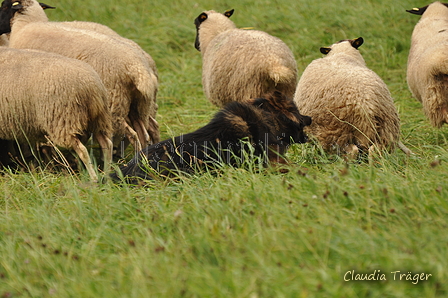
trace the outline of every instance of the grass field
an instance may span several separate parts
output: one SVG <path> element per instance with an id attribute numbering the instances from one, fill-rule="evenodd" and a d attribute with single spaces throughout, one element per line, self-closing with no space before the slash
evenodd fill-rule
<path id="1" fill-rule="evenodd" d="M 402 121 L 402 142 L 417 154 L 409 158 L 399 151 L 369 163 L 346 163 L 338 157 L 325 155 L 312 143 L 292 147 L 288 155 L 292 162 L 287 173 L 265 170 L 224 168 L 218 176 L 209 174 L 187 176 L 178 181 L 151 182 L 145 187 L 120 186 L 112 184 L 96 185 L 89 182 L 87 172 L 76 175 L 54 173 L 38 168 L 28 173 L 15 173 L 5 170 L 0 180 L 0 297 L 366 297 L 448 297 L 448 237 L 445 230 L 448 225 L 448 151 L 448 128 L 434 129 L 423 115 L 421 104 L 411 97 L 406 84 L 406 64 L 412 30 L 419 17 L 409 14 L 404 10 L 427 5 L 424 1 L 346 0 L 285 0 L 167 1 L 113 0 L 91 1 L 51 0 L 58 10 L 46 11 L 52 21 L 84 20 L 102 23 L 140 44 L 156 60 L 160 79 L 158 119 L 163 139 L 191 131 L 205 124 L 217 110 L 204 97 L 201 84 L 201 55 L 194 48 L 195 29 L 193 21 L 202 11 L 236 9 L 232 19 L 240 27 L 253 27 L 281 38 L 293 50 L 300 72 L 314 59 L 321 57 L 319 49 L 341 39 L 363 37 L 366 41 L 360 49 L 368 66 L 382 77 L 392 93 Z M 355 281 L 357 274 L 368 275 L 385 280 Z"/>

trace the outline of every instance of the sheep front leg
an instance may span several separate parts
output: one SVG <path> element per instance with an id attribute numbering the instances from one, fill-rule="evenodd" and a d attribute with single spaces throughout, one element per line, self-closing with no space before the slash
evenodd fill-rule
<path id="1" fill-rule="evenodd" d="M 159 125 L 157 121 L 152 117 L 150 115 L 149 120 L 149 126 L 148 130 L 153 144 L 160 142 L 160 138 Z"/>
<path id="2" fill-rule="evenodd" d="M 83 145 L 79 139 L 75 138 L 75 142 L 74 143 L 73 148 L 77 154 L 84 164 L 93 182 L 98 182 L 98 176 L 97 176 L 95 171 L 91 160 L 89 156 L 87 148 Z"/>

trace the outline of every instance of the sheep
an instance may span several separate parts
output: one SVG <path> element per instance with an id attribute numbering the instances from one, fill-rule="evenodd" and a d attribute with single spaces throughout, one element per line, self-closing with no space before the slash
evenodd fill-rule
<path id="1" fill-rule="evenodd" d="M 279 90 L 287 96 L 292 98 L 294 93 L 297 81 L 297 64 L 291 51 L 285 43 L 278 38 L 261 31 L 237 29 L 234 23 L 229 19 L 235 10 L 228 10 L 223 14 L 211 10 L 201 13 L 194 21 L 197 31 L 196 35 L 195 48 L 201 52 L 202 60 L 202 81 L 205 94 L 210 102 L 220 107 L 232 101 L 242 101 L 261 96 L 274 90 Z"/>
<path id="2" fill-rule="evenodd" d="M 367 68 L 365 62 L 357 48 L 363 44 L 363 37 L 351 40 L 343 40 L 328 47 L 322 47 L 321 52 L 325 57 L 314 60 L 307 66 L 298 82 L 294 100 L 301 112 L 310 116 L 314 121 L 307 131 L 320 142 L 324 150 L 329 152 L 342 149 L 352 159 L 362 152 L 369 153 L 375 149 L 392 149 L 398 144 L 408 155 L 410 151 L 399 141 L 400 131 L 400 121 L 390 93 L 386 85 L 377 74 Z"/>
<path id="3" fill-rule="evenodd" d="M 135 42 L 129 39 L 123 37 L 116 32 L 110 28 L 104 25 L 97 23 L 93 22 L 79 21 L 67 21 L 65 22 L 59 22 L 58 24 L 72 28 L 94 31 L 98 33 L 104 34 L 116 40 L 122 44 L 125 44 L 132 48 L 136 53 L 141 55 L 141 61 L 143 65 L 147 68 L 154 74 L 157 83 L 158 77 L 158 71 L 155 62 L 151 56 L 146 52 Z M 160 137 L 158 127 L 159 127 L 158 123 L 155 119 L 155 114 L 157 110 L 156 108 L 153 113 L 149 116 L 150 124 L 149 128 L 151 139 L 153 143 L 160 141 Z M 157 89 L 154 95 L 154 99 L 156 97 Z"/>
<path id="4" fill-rule="evenodd" d="M 4 74 L 0 83 L 0 140 L 16 141 L 20 144 L 35 144 L 49 141 L 56 146 L 73 149 L 77 154 L 84 164 L 92 180 L 97 181 L 98 177 L 94 170 L 89 154 L 82 141 L 87 139 L 91 133 L 101 146 L 104 160 L 104 169 L 107 173 L 112 156 L 112 142 L 110 138 L 112 134 L 112 120 L 107 104 L 107 92 L 98 74 L 88 65 L 80 61 L 55 54 L 30 50 L 21 50 L 4 47 L 0 47 L 0 71 Z"/>
<path id="5" fill-rule="evenodd" d="M 138 183 L 136 178 L 151 179 L 157 176 L 172 176 L 179 172 L 192 172 L 197 169 L 212 168 L 218 164 L 223 163 L 237 166 L 244 158 L 243 153 L 251 146 L 254 150 L 253 155 L 265 158 L 265 163 L 287 163 L 282 156 L 286 151 L 289 145 L 294 142 L 303 143 L 307 141 L 307 137 L 303 132 L 303 127 L 311 124 L 311 118 L 300 114 L 292 99 L 286 97 L 279 92 L 275 92 L 271 95 L 243 102 L 231 102 L 215 115 L 213 119 L 205 126 L 191 133 L 168 139 L 148 147 L 135 156 L 128 164 L 121 167 L 122 174 L 131 183 Z M 113 178 L 118 179 L 118 174 L 112 174 Z"/>
<path id="6" fill-rule="evenodd" d="M 10 33 L 10 48 L 28 48 L 52 52 L 81 60 L 91 65 L 99 74 L 109 94 L 109 105 L 113 119 L 114 145 L 118 145 L 120 141 L 118 137 L 124 134 L 132 141 L 137 151 L 148 144 L 151 139 L 154 143 L 160 140 L 158 125 L 154 118 L 158 108 L 156 101 L 156 97 L 158 86 L 157 76 L 143 59 L 141 53 L 115 38 L 89 30 L 83 30 L 63 25 L 56 22 L 49 22 L 47 17 L 39 3 L 34 0 L 6 0 L 2 3 L 0 15 L 0 34 Z"/>
<path id="7" fill-rule="evenodd" d="M 437 2 L 431 4 L 421 8 L 415 8 L 406 12 L 422 16 L 413 31 L 411 39 L 411 45 L 407 65 L 407 82 L 410 90 L 414 97 L 422 103 L 424 112 L 426 116 L 434 127 L 440 128 L 444 123 L 448 123 L 448 15 L 448 4 Z"/>

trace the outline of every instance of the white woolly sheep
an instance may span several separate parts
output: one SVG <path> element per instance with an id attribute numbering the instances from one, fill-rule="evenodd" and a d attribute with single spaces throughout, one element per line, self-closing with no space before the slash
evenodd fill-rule
<path id="1" fill-rule="evenodd" d="M 10 47 L 36 49 L 56 53 L 81 60 L 89 64 L 97 71 L 108 91 L 110 108 L 112 114 L 115 146 L 120 142 L 119 136 L 126 134 L 133 142 L 135 148 L 139 150 L 148 144 L 150 138 L 157 143 L 160 139 L 158 125 L 154 118 L 157 110 L 156 95 L 158 86 L 157 75 L 147 66 L 147 62 L 142 62 L 142 55 L 136 50 L 112 37 L 89 30 L 84 30 L 73 28 L 54 22 L 49 22 L 47 16 L 36 0 L 5 0 L 2 4 L 2 8 L 0 16 L 0 33 L 10 33 Z"/>
<path id="2" fill-rule="evenodd" d="M 407 71 L 407 79 L 408 85 L 414 97 L 422 103 L 424 112 L 426 116 L 430 121 L 433 126 L 440 128 L 444 123 L 448 123 L 448 8 L 448 4 L 437 2 L 431 4 L 422 8 L 415 8 L 407 11 L 421 16 L 412 33 L 410 50 L 408 58 Z"/>
<path id="3" fill-rule="evenodd" d="M 203 62 L 202 73 L 203 88 L 207 98 L 214 104 L 221 107 L 232 101 L 243 101 L 262 96 L 277 90 L 291 99 L 294 93 L 297 81 L 297 65 L 294 57 L 287 45 L 278 38 L 261 31 L 237 29 L 235 25 L 229 18 L 233 13 L 233 9 L 222 14 L 212 10 L 201 13 L 195 20 L 197 32 L 195 46 L 201 53 Z"/>
<path id="4" fill-rule="evenodd" d="M 50 141 L 56 146 L 73 149 L 85 165 L 91 179 L 97 181 L 97 177 L 87 150 L 81 140 L 86 140 L 92 134 L 101 146 L 104 160 L 104 169 L 107 173 L 112 156 L 112 143 L 110 139 L 112 132 L 111 116 L 107 104 L 107 92 L 97 73 L 87 64 L 77 60 L 50 53 L 28 50 L 22 50 L 0 47 L 0 70 L 4 75 L 0 81 L 0 138 L 4 140 L 12 140 L 24 144 L 35 144 L 42 142 Z"/>
<path id="5" fill-rule="evenodd" d="M 113 30 L 107 26 L 97 23 L 93 22 L 79 21 L 67 21 L 65 22 L 59 22 L 58 24 L 72 28 L 95 31 L 95 32 L 106 35 L 114 39 L 118 42 L 127 45 L 132 48 L 135 53 L 141 55 L 141 62 L 146 68 L 150 69 L 149 73 L 153 73 L 155 76 L 156 84 L 158 79 L 158 71 L 155 62 L 149 54 L 145 51 L 135 42 L 129 39 L 123 37 Z M 160 141 L 160 137 L 158 127 L 159 127 L 157 122 L 155 119 L 157 109 L 150 114 L 150 124 L 148 130 L 150 131 L 151 139 L 154 143 Z M 156 97 L 157 88 L 154 97 L 154 101 Z M 146 141 L 148 141 L 148 136 L 145 136 Z M 145 133 L 145 130 L 142 131 Z M 142 139 L 140 136 L 140 140 Z"/>
<path id="6" fill-rule="evenodd" d="M 311 62 L 304 71 L 298 83 L 294 100 L 300 112 L 311 117 L 313 121 L 307 132 L 316 137 L 326 151 L 337 150 L 341 149 L 353 157 L 357 156 L 360 151 L 369 152 L 376 148 L 381 149 L 392 149 L 398 144 L 408 155 L 410 151 L 399 142 L 400 124 L 398 114 L 387 86 L 376 73 L 368 69 L 363 58 L 357 49 L 363 42 L 362 37 L 352 40 L 344 40 L 334 44 L 330 47 L 321 48 L 321 52 L 327 56 Z"/>

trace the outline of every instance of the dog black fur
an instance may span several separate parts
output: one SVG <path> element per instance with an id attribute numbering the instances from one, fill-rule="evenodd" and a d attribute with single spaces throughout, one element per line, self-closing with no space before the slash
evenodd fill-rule
<path id="1" fill-rule="evenodd" d="M 218 163 L 224 163 L 236 166 L 251 145 L 254 156 L 266 157 L 266 163 L 287 163 L 282 156 L 286 151 L 288 146 L 293 143 L 303 143 L 308 140 L 302 128 L 311 124 L 311 118 L 300 114 L 292 99 L 288 98 L 277 92 L 271 95 L 246 102 L 232 102 L 216 114 L 212 120 L 205 126 L 193 132 L 170 139 L 165 140 L 147 147 L 138 154 L 126 165 L 122 166 L 120 170 L 128 183 L 138 183 L 137 177 L 150 180 L 156 176 L 169 176 L 177 172 L 189 172 L 206 167 L 212 167 Z M 118 179 L 118 175 L 114 173 L 111 178 Z"/>

